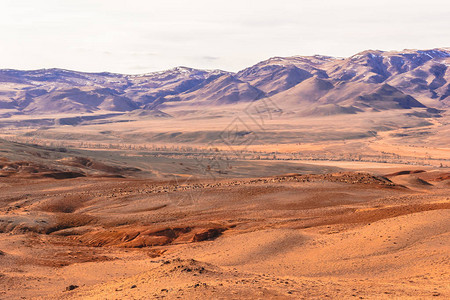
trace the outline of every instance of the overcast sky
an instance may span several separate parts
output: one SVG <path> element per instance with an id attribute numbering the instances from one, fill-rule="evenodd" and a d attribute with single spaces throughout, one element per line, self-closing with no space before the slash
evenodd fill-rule
<path id="1" fill-rule="evenodd" d="M 201 0 L 6 0 L 0 0 L 0 68 L 32 69 L 56 67 L 84 71 L 107 71 L 132 74 L 156 71 L 178 66 L 236 71 L 273 56 L 309 55 L 320 54 L 335 56 L 349 56 L 365 49 L 400 50 L 407 48 L 425 49 L 450 46 L 450 0 L 378 0 L 374 1 L 354 0 L 229 0 L 225 1 Z"/>

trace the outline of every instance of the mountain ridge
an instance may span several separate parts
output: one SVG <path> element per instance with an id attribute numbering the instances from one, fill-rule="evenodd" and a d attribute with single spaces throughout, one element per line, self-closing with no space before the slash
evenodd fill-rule
<path id="1" fill-rule="evenodd" d="M 102 72 L 98 73 L 82 72 L 55 68 L 24 71 L 24 70 L 0 69 L 0 110 L 6 110 L 10 115 L 19 114 L 30 115 L 48 113 L 94 113 L 98 111 L 130 112 L 136 110 L 163 109 L 169 107 L 200 106 L 221 106 L 256 101 L 269 96 L 279 107 L 293 105 L 290 109 L 301 109 L 303 104 L 314 105 L 336 105 L 346 107 L 354 106 L 359 108 L 349 110 L 357 114 L 359 110 L 410 109 L 414 107 L 428 107 L 447 110 L 450 106 L 450 48 L 444 47 L 425 50 L 408 49 L 401 51 L 366 50 L 345 58 L 339 58 L 321 55 L 307 56 L 273 57 L 237 72 L 229 72 L 221 70 L 203 70 L 186 67 L 176 67 L 168 70 L 135 75 Z M 399 91 L 397 97 L 406 97 L 413 106 L 405 105 L 394 105 L 386 93 L 375 93 L 376 89 L 388 85 Z M 355 106 L 353 98 L 365 103 L 366 107 Z M 347 109 L 338 109 L 344 113 Z M 384 103 L 388 106 L 380 107 Z"/>

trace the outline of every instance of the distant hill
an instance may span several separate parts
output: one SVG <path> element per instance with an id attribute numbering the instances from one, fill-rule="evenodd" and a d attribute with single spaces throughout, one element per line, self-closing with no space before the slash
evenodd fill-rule
<path id="1" fill-rule="evenodd" d="M 200 70 L 183 67 L 178 67 L 170 70 L 139 75 L 128 75 L 108 73 L 88 73 L 56 69 L 33 70 L 35 71 L 0 70 L 0 115 L 5 116 L 17 114 L 26 115 L 36 115 L 50 113 L 86 113 L 103 112 L 164 111 L 166 107 L 218 106 L 255 101 L 269 96 L 281 109 L 285 107 L 292 111 L 300 111 L 306 115 L 351 114 L 367 111 L 380 111 L 392 109 L 428 108 L 445 109 L 450 108 L 450 52 L 449 47 L 429 50 L 380 51 L 370 50 L 359 53 L 347 58 L 337 58 L 319 55 L 306 57 L 298 56 L 282 58 L 277 56 L 235 73 L 218 70 Z"/>

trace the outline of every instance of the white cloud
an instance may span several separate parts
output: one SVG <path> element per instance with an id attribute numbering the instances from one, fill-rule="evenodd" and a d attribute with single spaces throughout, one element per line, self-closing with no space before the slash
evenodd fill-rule
<path id="1" fill-rule="evenodd" d="M 365 49 L 382 49 L 427 48 L 450 46 L 448 31 L 450 23 L 450 3 L 446 0 L 413 1 L 397 0 L 360 1 L 314 0 L 245 1 L 239 0 L 217 1 L 195 0 L 124 0 L 1 0 L 0 5 L 0 68 L 13 68 L 28 69 L 48 67 L 57 67 L 89 71 L 109 71 L 127 73 L 138 73 L 164 69 L 179 65 L 201 68 L 218 68 L 235 71 L 269 57 L 277 56 L 322 54 L 340 56 L 347 56 Z"/>

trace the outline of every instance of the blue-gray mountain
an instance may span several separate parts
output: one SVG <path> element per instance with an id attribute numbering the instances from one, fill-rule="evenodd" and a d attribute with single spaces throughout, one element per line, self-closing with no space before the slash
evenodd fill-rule
<path id="1" fill-rule="evenodd" d="M 277 56 L 235 73 L 218 70 L 200 70 L 183 67 L 178 67 L 167 71 L 138 75 L 127 75 L 108 73 L 87 73 L 57 69 L 48 69 L 29 71 L 22 71 L 6 69 L 0 71 L 0 110 L 3 115 L 26 114 L 114 112 L 128 112 L 136 110 L 161 111 L 168 107 L 181 106 L 196 106 L 223 105 L 225 110 L 227 105 L 258 100 L 268 97 L 279 106 L 294 109 L 304 107 L 306 115 L 352 114 L 364 111 L 380 111 L 394 109 L 428 108 L 428 113 L 436 113 L 450 107 L 450 48 L 441 48 L 430 50 L 410 50 L 385 52 L 381 51 L 365 51 L 347 58 L 337 58 L 319 55 L 306 57 L 298 56 L 282 58 Z"/>

